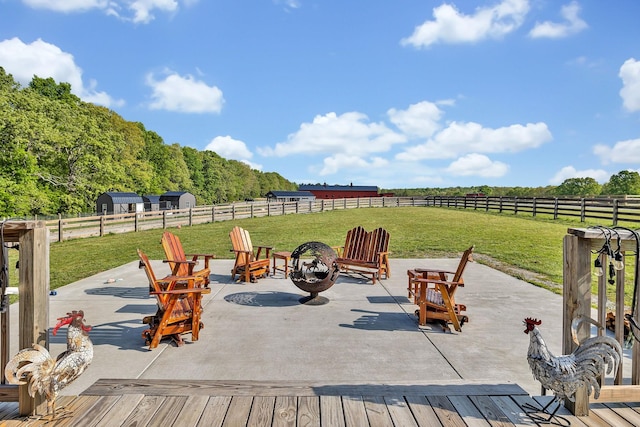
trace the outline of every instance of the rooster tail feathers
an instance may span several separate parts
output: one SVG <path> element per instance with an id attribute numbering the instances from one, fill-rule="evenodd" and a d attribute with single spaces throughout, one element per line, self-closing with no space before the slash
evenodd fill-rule
<path id="1" fill-rule="evenodd" d="M 18 352 L 7 364 L 5 368 L 5 377 L 9 383 L 22 385 L 27 384 L 28 378 L 32 371 L 44 362 L 52 359 L 47 349 L 37 344 L 33 344 L 33 348 L 25 348 Z"/>

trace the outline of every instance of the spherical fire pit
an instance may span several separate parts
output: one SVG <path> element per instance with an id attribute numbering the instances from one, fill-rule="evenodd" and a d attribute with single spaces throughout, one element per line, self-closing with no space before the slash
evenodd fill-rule
<path id="1" fill-rule="evenodd" d="M 325 244 L 320 242 L 308 242 L 301 245 L 293 251 L 291 255 L 292 269 L 289 276 L 295 285 L 302 290 L 310 293 L 310 296 L 300 299 L 300 303 L 308 305 L 318 305 L 325 304 L 330 300 L 317 294 L 328 289 L 335 283 L 339 273 L 339 267 L 336 262 L 337 254 L 332 248 Z"/>

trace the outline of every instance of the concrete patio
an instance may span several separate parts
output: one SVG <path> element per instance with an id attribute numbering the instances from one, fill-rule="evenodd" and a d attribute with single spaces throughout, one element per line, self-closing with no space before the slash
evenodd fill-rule
<path id="1" fill-rule="evenodd" d="M 94 361 L 81 377 L 63 391 L 62 395 L 78 395 L 101 378 L 146 379 L 281 381 L 285 380 L 375 383 L 413 381 L 426 381 L 433 384 L 464 381 L 494 384 L 516 383 L 532 395 L 540 395 L 540 385 L 532 378 L 526 358 L 529 340 L 522 323 L 525 316 L 543 319 L 541 330 L 553 353 L 560 354 L 562 322 L 562 297 L 477 263 L 470 264 L 465 272 L 466 287 L 459 289 L 458 300 L 467 305 L 470 321 L 464 325 L 462 333 L 444 333 L 439 325 L 419 328 L 414 312 L 417 307 L 407 298 L 407 269 L 421 266 L 455 269 L 458 259 L 391 259 L 392 277 L 374 285 L 359 277 L 340 276 L 335 284 L 322 294 L 331 301 L 321 306 L 302 306 L 298 300 L 306 295 L 281 273 L 249 284 L 232 282 L 230 275 L 232 260 L 214 260 L 212 268 L 211 293 L 204 298 L 203 328 L 199 341 L 192 343 L 186 334 L 184 347 L 177 347 L 168 340 L 150 352 L 140 334 L 145 328 L 140 319 L 155 312 L 155 299 L 148 296 L 148 281 L 136 261 L 60 288 L 50 299 L 50 327 L 55 324 L 56 318 L 74 309 L 84 309 L 86 321 L 94 327 L 90 335 L 95 347 Z M 64 328 L 58 336 L 50 336 L 52 354 L 57 355 L 66 348 Z M 153 261 L 157 275 L 168 274 L 168 267 L 160 261 Z M 11 306 L 11 328 L 16 331 L 18 308 Z M 11 355 L 18 351 L 15 338 L 11 343 Z"/>

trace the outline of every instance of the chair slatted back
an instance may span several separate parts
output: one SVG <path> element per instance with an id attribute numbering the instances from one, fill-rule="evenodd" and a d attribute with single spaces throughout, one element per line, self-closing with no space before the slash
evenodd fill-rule
<path id="1" fill-rule="evenodd" d="M 346 238 L 342 257 L 348 259 L 353 259 L 360 260 L 364 262 L 371 262 L 376 263 L 380 252 L 385 252 L 388 250 L 389 238 L 389 233 L 382 228 L 378 228 L 368 233 L 361 225 L 348 231 Z"/>

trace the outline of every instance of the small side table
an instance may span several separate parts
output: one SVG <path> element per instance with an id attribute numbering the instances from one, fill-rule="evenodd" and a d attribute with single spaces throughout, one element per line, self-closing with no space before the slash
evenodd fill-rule
<path id="1" fill-rule="evenodd" d="M 276 252 L 272 254 L 273 262 L 272 275 L 276 275 L 276 271 L 280 271 L 284 272 L 285 277 L 288 277 L 288 270 L 291 256 L 291 252 L 285 251 L 279 251 L 281 252 Z M 284 266 L 277 266 L 277 260 L 284 260 Z"/>

